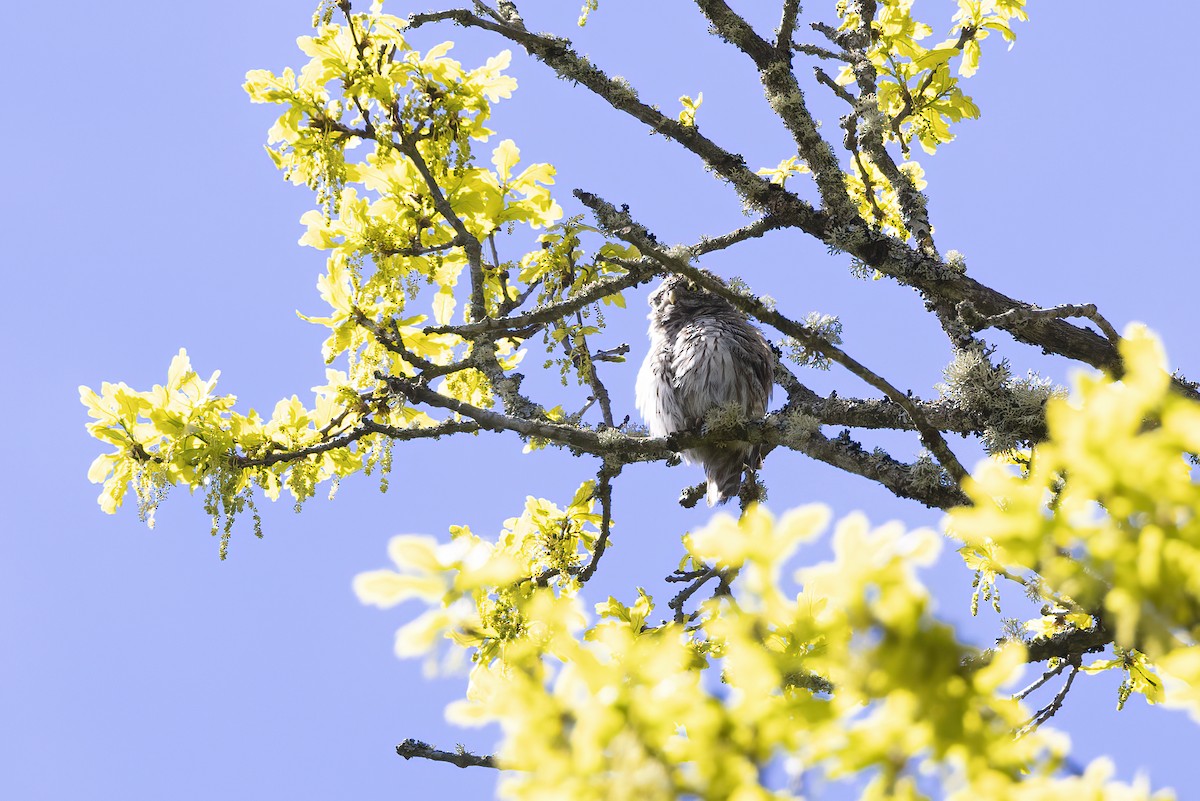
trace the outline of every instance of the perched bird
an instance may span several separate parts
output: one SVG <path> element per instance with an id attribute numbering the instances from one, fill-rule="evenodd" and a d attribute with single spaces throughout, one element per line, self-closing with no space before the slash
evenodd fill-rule
<path id="1" fill-rule="evenodd" d="M 773 385 L 773 353 L 761 333 L 749 323 L 745 315 L 726 301 L 679 275 L 670 275 L 651 293 L 649 321 L 650 350 L 639 371 L 636 384 L 636 404 L 652 435 L 658 437 L 685 430 L 700 430 L 708 413 L 719 406 L 734 405 L 751 421 L 765 415 Z M 759 467 L 759 448 L 744 442 L 693 448 L 682 453 L 687 463 L 703 465 L 707 481 L 707 500 L 709 507 L 739 494 L 744 469 Z"/>

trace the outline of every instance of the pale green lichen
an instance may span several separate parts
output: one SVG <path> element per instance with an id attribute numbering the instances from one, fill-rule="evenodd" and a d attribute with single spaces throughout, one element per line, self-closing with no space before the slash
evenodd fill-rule
<path id="1" fill-rule="evenodd" d="M 965 256 L 960 252 L 956 250 L 949 250 L 945 256 L 945 262 L 948 268 L 959 274 L 966 274 L 967 266 Z"/>
<path id="2" fill-rule="evenodd" d="M 801 366 L 809 366 L 823 371 L 831 368 L 831 360 L 814 346 L 792 337 L 785 337 L 781 344 L 784 352 L 790 360 Z M 842 324 L 837 316 L 814 311 L 809 313 L 804 320 L 804 327 L 812 332 L 816 339 L 835 346 L 842 344 Z"/>
<path id="3" fill-rule="evenodd" d="M 782 424 L 783 437 L 786 445 L 797 448 L 810 440 L 812 436 L 820 430 L 821 422 L 817 417 L 798 411 L 789 412 L 783 419 Z"/>
<path id="4" fill-rule="evenodd" d="M 747 420 L 745 410 L 739 402 L 734 401 L 714 407 L 705 414 L 702 432 L 705 435 L 728 433 L 744 425 Z"/>
<path id="5" fill-rule="evenodd" d="M 1007 360 L 992 363 L 989 352 L 976 347 L 957 351 L 954 359 L 944 370 L 945 383 L 936 386 L 939 394 L 976 418 L 981 425 L 984 448 L 992 455 L 1005 454 L 1028 446 L 1041 439 L 1045 430 L 1045 405 L 1049 399 L 1064 392 L 1062 388 L 1053 386 L 1050 381 L 1031 372 L 1024 378 L 1013 378 Z"/>
<path id="6" fill-rule="evenodd" d="M 911 489 L 923 494 L 932 494 L 955 486 L 955 483 L 942 466 L 935 461 L 929 453 L 925 452 L 921 454 L 911 466 L 909 475 Z"/>

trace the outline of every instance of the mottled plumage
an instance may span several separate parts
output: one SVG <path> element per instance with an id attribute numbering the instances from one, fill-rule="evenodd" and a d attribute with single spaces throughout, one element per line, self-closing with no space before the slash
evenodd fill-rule
<path id="1" fill-rule="evenodd" d="M 639 372 L 636 385 L 636 404 L 652 435 L 658 437 L 685 430 L 699 430 L 711 409 L 736 402 L 749 421 L 765 415 L 773 384 L 773 355 L 761 333 L 748 322 L 744 314 L 722 299 L 694 285 L 685 277 L 671 274 L 650 294 L 649 352 Z M 759 460 L 758 447 L 732 442 L 723 446 L 704 446 L 682 452 L 687 462 L 702 464 L 707 480 L 707 499 L 709 506 L 737 495 L 745 468 L 757 468 Z"/>

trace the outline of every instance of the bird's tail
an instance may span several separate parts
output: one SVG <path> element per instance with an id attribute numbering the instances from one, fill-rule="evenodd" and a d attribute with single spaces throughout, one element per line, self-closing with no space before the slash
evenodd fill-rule
<path id="1" fill-rule="evenodd" d="M 696 449 L 694 458 L 703 464 L 707 481 L 706 503 L 711 507 L 718 503 L 722 503 L 738 495 L 746 469 L 756 469 L 759 465 L 758 446 L 743 445 L 723 448 Z"/>

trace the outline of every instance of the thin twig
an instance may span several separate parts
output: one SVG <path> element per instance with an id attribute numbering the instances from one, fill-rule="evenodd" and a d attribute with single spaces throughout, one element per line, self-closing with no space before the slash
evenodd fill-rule
<path id="1" fill-rule="evenodd" d="M 1042 676 L 1020 691 L 1012 696 L 1014 700 L 1022 700 L 1038 689 L 1043 686 L 1051 679 L 1060 674 L 1068 666 L 1068 662 L 1064 661 L 1060 661 L 1057 666 L 1044 672 Z"/>
<path id="2" fill-rule="evenodd" d="M 623 343 L 613 348 L 599 350 L 592 354 L 592 361 L 598 361 L 620 363 L 625 361 L 625 357 L 631 350 L 630 346 L 626 343 Z"/>
<path id="3" fill-rule="evenodd" d="M 872 215 L 877 227 L 882 227 L 885 216 L 876 199 L 873 180 L 860 151 L 858 127 L 859 119 L 857 99 L 819 67 L 814 65 L 813 71 L 818 83 L 826 86 L 855 110 L 841 119 L 841 125 L 845 132 L 843 145 L 851 153 L 858 168 L 864 191 L 864 195 L 872 211 Z"/>
<path id="4" fill-rule="evenodd" d="M 714 566 L 710 566 L 700 571 L 677 571 L 671 576 L 667 577 L 667 581 L 679 582 L 686 581 L 691 582 L 668 603 L 668 607 L 675 611 L 674 619 L 676 623 L 685 623 L 689 616 L 682 610 L 687 601 L 712 578 L 722 576 L 723 571 Z"/>
<path id="5" fill-rule="evenodd" d="M 1038 710 L 1030 720 L 1019 729 L 1016 734 L 1018 738 L 1030 733 L 1054 716 L 1061 708 L 1077 674 L 1081 671 L 1079 663 L 1073 663 L 1071 671 L 1068 675 L 1063 686 L 1049 704 Z"/>
<path id="6" fill-rule="evenodd" d="M 602 299 L 651 280 L 655 274 L 649 259 L 643 264 L 634 263 L 628 274 L 595 283 L 568 299 L 515 317 L 497 318 L 486 318 L 459 325 L 432 326 L 422 329 L 425 334 L 455 334 L 468 339 L 481 334 L 505 332 L 526 332 L 526 336 L 531 332 Z"/>
<path id="7" fill-rule="evenodd" d="M 890 121 L 890 125 L 896 138 L 900 143 L 903 152 L 907 154 L 908 148 L 900 132 L 900 126 L 916 109 L 916 102 L 906 83 L 902 81 L 899 86 L 905 99 L 905 104 Z M 967 42 L 974 38 L 978 30 L 972 26 L 964 25 L 960 30 L 960 37 L 952 47 L 961 52 Z M 932 83 L 939 69 L 949 69 L 945 64 L 940 64 L 930 70 L 916 93 L 917 98 L 922 98 Z"/>
<path id="8" fill-rule="evenodd" d="M 419 370 L 423 379 L 429 380 L 466 369 L 474 367 L 476 362 L 474 354 L 464 360 L 443 365 L 434 364 L 412 352 L 404 345 L 403 340 L 398 332 L 393 336 L 355 307 L 352 312 L 356 323 L 367 330 L 385 349 L 400 356 L 404 361 Z"/>
<path id="9" fill-rule="evenodd" d="M 856 98 L 849 93 L 844 87 L 840 85 L 822 69 L 818 66 L 814 66 L 813 71 L 818 82 L 824 85 L 832 91 L 836 95 L 852 107 L 856 106 L 857 102 Z"/>
<path id="10" fill-rule="evenodd" d="M 724 249 L 746 240 L 763 236 L 767 232 L 787 227 L 783 221 L 773 216 L 766 216 L 727 234 L 716 237 L 708 237 L 702 236 L 696 244 L 686 248 L 694 258 Z"/>
<path id="11" fill-rule="evenodd" d="M 502 302 L 497 311 L 497 317 L 505 317 L 515 310 L 523 305 L 533 294 L 542 283 L 544 277 L 540 276 L 531 283 L 516 298 Z"/>
<path id="12" fill-rule="evenodd" d="M 579 339 L 579 347 L 583 355 L 582 364 L 579 368 L 584 374 L 584 378 L 592 390 L 593 395 L 600 406 L 603 423 L 610 428 L 615 425 L 610 394 L 599 376 L 596 366 L 596 360 L 591 354 L 587 344 L 586 336 L 580 334 Z M 583 325 L 581 314 L 577 312 L 577 321 L 579 325 Z"/>
<path id="13" fill-rule="evenodd" d="M 815 45 L 804 43 L 793 43 L 792 47 L 796 51 L 808 55 L 827 60 L 833 60 L 848 63 L 853 63 L 854 57 L 848 53 L 844 52 L 837 52 Z"/>
<path id="14" fill-rule="evenodd" d="M 612 479 L 619 475 L 621 468 L 620 464 L 612 465 L 605 461 L 599 473 L 599 483 L 595 491 L 595 496 L 600 500 L 602 516 L 599 536 L 593 548 L 592 556 L 588 564 L 579 574 L 578 578 L 581 583 L 586 583 L 594 574 L 598 566 L 599 561 L 605 552 L 609 539 L 611 529 Z"/>
<path id="15" fill-rule="evenodd" d="M 476 422 L 466 421 L 446 421 L 430 427 L 420 428 L 401 428 L 380 424 L 370 420 L 364 420 L 358 429 L 326 441 L 302 448 L 274 453 L 261 457 L 251 457 L 235 456 L 232 461 L 235 468 L 267 467 L 282 462 L 296 461 L 310 456 L 345 447 L 352 443 L 372 434 L 378 434 L 397 441 L 434 438 L 461 433 L 472 433 L 481 429 Z"/>
<path id="16" fill-rule="evenodd" d="M 462 246 L 467 257 L 471 278 L 471 290 L 470 313 L 472 321 L 483 320 L 486 316 L 482 262 L 482 249 L 479 240 L 469 232 L 464 222 L 453 209 L 428 165 L 413 141 L 402 133 L 398 148 L 416 167 L 426 185 L 437 211 L 456 233 L 456 243 Z M 397 130 L 403 131 L 403 125 L 397 114 L 393 110 L 394 122 Z"/>
<path id="17" fill-rule="evenodd" d="M 414 257 L 426 255 L 433 253 L 442 253 L 460 246 L 456 240 L 442 244 L 434 246 L 412 245 L 402 247 L 388 248 L 380 248 L 377 252 L 379 256 L 387 257 L 391 256 Z"/>

